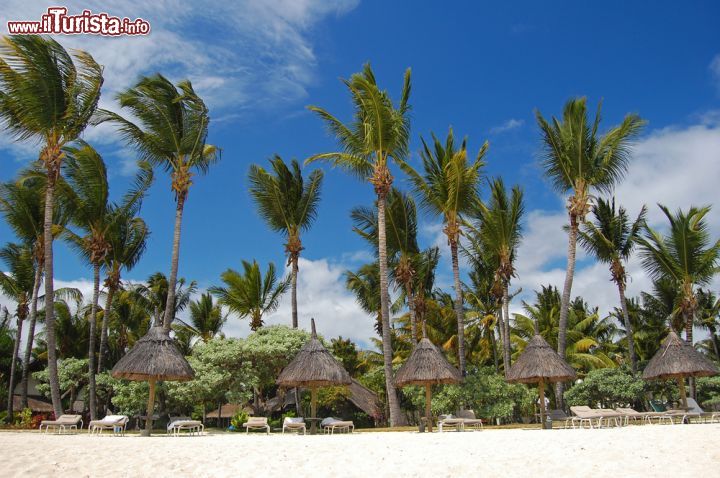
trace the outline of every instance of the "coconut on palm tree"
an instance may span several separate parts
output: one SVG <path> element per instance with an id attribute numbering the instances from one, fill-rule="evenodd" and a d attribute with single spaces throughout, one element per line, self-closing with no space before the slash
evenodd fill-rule
<path id="1" fill-rule="evenodd" d="M 578 233 L 580 225 L 590 211 L 592 194 L 596 192 L 610 192 L 626 173 L 631 157 L 632 142 L 641 131 L 644 122 L 637 114 L 628 114 L 619 125 L 612 127 L 604 134 L 599 134 L 601 103 L 598 107 L 594 120 L 589 119 L 585 97 L 571 99 L 565 104 L 561 120 L 553 117 L 549 123 L 538 110 L 536 116 L 542 137 L 543 153 L 542 168 L 556 190 L 561 193 L 571 193 L 567 203 L 569 221 L 567 269 L 562 295 L 558 336 L 558 354 L 565 354 L 568 315 L 574 275 Z M 558 394 L 562 406 L 562 382 L 557 382 Z"/>
<path id="2" fill-rule="evenodd" d="M 274 231 L 282 233 L 286 238 L 285 251 L 288 257 L 287 265 L 291 266 L 291 290 L 292 324 L 293 328 L 298 328 L 297 293 L 298 260 L 303 249 L 300 233 L 309 229 L 317 216 L 323 172 L 319 170 L 313 171 L 305 183 L 298 161 L 293 160 L 290 167 L 277 154 L 271 161 L 272 173 L 257 165 L 251 165 L 249 174 L 250 192 L 262 217 Z"/>
<path id="3" fill-rule="evenodd" d="M 390 326 L 386 237 L 385 202 L 392 186 L 393 178 L 389 167 L 391 161 L 402 162 L 408 155 L 410 121 L 409 114 L 410 106 L 408 102 L 411 88 L 411 76 L 409 68 L 405 74 L 399 104 L 395 106 L 387 91 L 380 89 L 370 65 L 366 64 L 362 71 L 343 81 L 350 93 L 354 109 L 352 121 L 344 123 L 327 111 L 317 106 L 309 106 L 310 110 L 318 114 L 341 145 L 342 151 L 314 155 L 306 161 L 324 160 L 373 185 L 377 197 L 378 211 L 378 256 L 381 294 L 380 298 L 383 333 L 383 351 L 386 392 L 389 405 L 390 426 L 405 424 L 397 396 L 392 374 L 392 350 Z"/>
<path id="4" fill-rule="evenodd" d="M 61 45 L 51 38 L 37 35 L 3 37 L 0 41 L 0 121 L 8 133 L 18 140 L 37 140 L 42 146 L 39 156 L 46 173 L 44 212 L 44 277 L 46 304 L 45 326 L 47 333 L 49 378 L 53 408 L 56 416 L 63 414 L 57 372 L 57 357 L 55 347 L 53 293 L 53 237 L 52 232 L 55 190 L 65 155 L 63 147 L 78 138 L 88 124 L 96 109 L 103 81 L 101 68 L 89 54 L 77 50 L 72 57 Z"/>
<path id="5" fill-rule="evenodd" d="M 30 304 L 32 300 L 35 282 L 35 267 L 32 250 L 24 245 L 11 243 L 0 249 L 0 257 L 6 265 L 6 272 L 0 271 L 0 290 L 8 298 L 16 303 L 15 315 L 16 321 L 16 333 L 15 337 L 9 377 L 9 387 L 7 407 L 7 418 L 9 424 L 14 420 L 13 410 L 13 399 L 15 384 L 16 367 L 18 359 L 19 346 L 21 340 L 23 324 L 29 314 Z"/>
<path id="6" fill-rule="evenodd" d="M 515 263 L 517 250 L 522 237 L 522 227 L 520 222 L 524 213 L 523 196 L 522 189 L 518 186 L 514 186 L 509 196 L 501 178 L 496 178 L 490 185 L 490 198 L 487 205 L 480 205 L 478 212 L 479 225 L 475 228 L 480 248 L 479 253 L 486 255 L 488 261 L 494 268 L 495 289 L 501 291 L 497 295 L 502 297 L 502 315 L 498 325 L 501 332 L 503 347 L 503 361 L 505 373 L 509 371 L 511 363 L 511 350 L 509 304 L 510 300 L 509 287 L 511 280 L 515 275 Z"/>
<path id="7" fill-rule="evenodd" d="M 126 141 L 136 149 L 142 159 L 171 173 L 171 188 L 175 196 L 176 210 L 167 301 L 162 326 L 167 333 L 176 314 L 173 308 L 178 269 L 182 219 L 185 203 L 195 174 L 204 173 L 220 158 L 220 151 L 216 146 L 206 143 L 210 118 L 208 109 L 203 101 L 195 92 L 189 80 L 183 80 L 176 86 L 160 74 L 142 78 L 136 85 L 117 95 L 121 108 L 126 108 L 138 122 L 134 122 L 108 110 L 99 110 L 95 122 L 110 122 L 115 124 Z"/>
<path id="8" fill-rule="evenodd" d="M 278 279 L 275 266 L 271 261 L 264 276 L 259 265 L 255 260 L 252 263 L 242 260 L 243 269 L 242 273 L 232 269 L 227 270 L 221 274 L 221 280 L 225 283 L 224 287 L 216 286 L 210 287 L 209 291 L 218 298 L 219 302 L 241 318 L 250 318 L 250 327 L 252 331 L 256 331 L 263 326 L 263 316 L 276 310 L 279 305 L 279 299 L 286 291 L 290 283 L 290 277 Z"/>
<path id="9" fill-rule="evenodd" d="M 455 294 L 455 310 L 457 321 L 459 365 L 460 372 L 465 375 L 464 319 L 461 281 L 459 271 L 458 254 L 461 231 L 462 217 L 476 207 L 478 200 L 478 189 L 481 177 L 481 169 L 485 164 L 483 159 L 488 147 L 487 141 L 483 144 L 474 160 L 468 160 L 466 142 L 465 138 L 458 149 L 456 145 L 452 129 L 450 129 L 444 144 L 432 133 L 433 145 L 431 149 L 423 138 L 420 155 L 423 163 L 423 174 L 418 173 L 408 163 L 403 163 L 402 168 L 408 175 L 425 208 L 432 213 L 443 217 L 444 230 L 450 247 L 453 271 Z"/>
<path id="10" fill-rule="evenodd" d="M 629 259 L 639 236 L 645 219 L 646 211 L 644 205 L 635 221 L 631 221 L 626 211 L 622 206 L 616 209 L 614 198 L 610 202 L 599 197 L 592 209 L 595 222 L 585 222 L 582 230 L 579 234 L 580 242 L 588 252 L 595 256 L 598 261 L 609 264 L 612 280 L 617 285 L 620 298 L 620 303 L 627 340 L 628 352 L 633 373 L 637 373 L 637 359 L 634 348 L 633 331 L 627 308 L 627 301 L 625 295 L 627 276 L 624 263 Z"/>

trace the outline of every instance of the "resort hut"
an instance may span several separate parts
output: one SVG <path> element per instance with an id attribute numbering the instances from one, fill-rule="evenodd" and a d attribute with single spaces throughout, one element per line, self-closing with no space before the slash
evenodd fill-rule
<path id="1" fill-rule="evenodd" d="M 671 330 L 658 351 L 649 362 L 643 372 L 643 379 L 647 380 L 656 379 L 675 379 L 679 385 L 683 407 L 687 408 L 686 392 L 684 382 L 684 378 L 689 376 L 698 377 L 718 375 L 719 371 L 716 366 L 686 342 L 679 338 L 677 334 Z"/>
<path id="2" fill-rule="evenodd" d="M 152 428 L 152 419 L 154 406 L 155 390 L 156 381 L 186 381 L 194 378 L 194 371 L 177 347 L 175 342 L 161 326 L 153 326 L 148 333 L 137 341 L 131 350 L 117 362 L 111 373 L 114 378 L 121 378 L 138 381 L 148 381 L 150 387 L 144 436 L 149 436 Z"/>
<path id="3" fill-rule="evenodd" d="M 317 388 L 351 384 L 351 377 L 343 367 L 322 344 L 317 337 L 314 319 L 311 319 L 311 339 L 305 343 L 293 360 L 282 370 L 276 382 L 280 386 L 284 388 L 302 387 L 311 389 L 311 434 L 316 433 L 317 427 L 316 406 Z"/>
<path id="4" fill-rule="evenodd" d="M 545 428 L 545 397 L 544 390 L 546 382 L 562 382 L 575 379 L 576 375 L 574 369 L 537 333 L 527 344 L 522 354 L 510 368 L 507 374 L 506 381 L 514 383 L 537 383 L 539 392 L 539 403 L 541 428 Z"/>
<path id="5" fill-rule="evenodd" d="M 425 386 L 426 394 L 425 412 L 428 429 L 432 433 L 431 400 L 431 387 L 435 384 L 454 384 L 462 381 L 462 376 L 458 369 L 451 365 L 440 350 L 426 337 L 425 329 L 423 325 L 423 337 L 416 345 L 407 361 L 400 367 L 395 376 L 395 384 L 400 387 L 411 385 L 418 385 Z"/>

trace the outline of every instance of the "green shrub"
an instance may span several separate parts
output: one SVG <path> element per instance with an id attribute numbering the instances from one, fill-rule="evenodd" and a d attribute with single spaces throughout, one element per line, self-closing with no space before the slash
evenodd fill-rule
<path id="1" fill-rule="evenodd" d="M 21 428 L 28 429 L 32 428 L 32 410 L 29 408 L 25 408 L 17 414 L 15 418 L 15 426 Z"/>
<path id="2" fill-rule="evenodd" d="M 618 368 L 608 368 L 592 370 L 588 373 L 583 381 L 574 385 L 563 394 L 568 405 L 584 405 L 594 407 L 599 405 L 604 408 L 612 408 L 619 406 L 636 405 L 643 402 L 646 392 L 646 383 L 638 376 L 633 376 L 629 369 L 622 367 Z"/>
<path id="3" fill-rule="evenodd" d="M 698 403 L 703 407 L 709 409 L 716 409 L 720 408 L 720 376 L 713 377 L 706 377 L 697 379 L 697 393 Z"/>
<path id="4" fill-rule="evenodd" d="M 242 425 L 247 422 L 249 415 L 243 410 L 238 410 L 235 415 L 231 419 L 231 424 L 235 432 L 236 431 L 240 431 L 243 429 Z"/>

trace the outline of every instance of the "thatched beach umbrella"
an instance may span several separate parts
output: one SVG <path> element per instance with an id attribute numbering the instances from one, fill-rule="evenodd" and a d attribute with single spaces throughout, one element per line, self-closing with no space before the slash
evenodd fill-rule
<path id="1" fill-rule="evenodd" d="M 677 334 L 671 330 L 658 351 L 649 362 L 643 372 L 643 379 L 647 380 L 656 379 L 675 379 L 679 385 L 683 407 L 687 408 L 687 403 L 684 378 L 690 376 L 696 377 L 711 376 L 720 373 L 715 365 L 686 342 L 679 338 Z"/>
<path id="2" fill-rule="evenodd" d="M 161 326 L 156 326 L 151 328 L 147 334 L 138 340 L 130 351 L 117 362 L 111 373 L 114 378 L 121 378 L 138 381 L 148 381 L 150 387 L 147 411 L 146 428 L 142 435 L 149 436 L 152 428 L 152 419 L 154 404 L 156 381 L 186 381 L 194 378 L 194 371 L 177 347 L 175 342 Z"/>
<path id="3" fill-rule="evenodd" d="M 440 350 L 426 337 L 425 329 L 423 325 L 423 337 L 414 348 L 409 358 L 398 370 L 395 376 L 395 384 L 400 387 L 411 385 L 424 385 L 426 392 L 426 408 L 425 413 L 429 431 L 432 432 L 431 406 L 431 387 L 435 384 L 454 384 L 462 381 L 462 376 L 458 369 L 451 365 Z"/>
<path id="4" fill-rule="evenodd" d="M 538 383 L 541 428 L 545 428 L 545 399 L 544 390 L 545 382 L 562 382 L 575 379 L 576 375 L 574 369 L 537 333 L 527 344 L 522 354 L 510 368 L 507 374 L 506 381 L 514 383 Z"/>
<path id="5" fill-rule="evenodd" d="M 311 434 L 315 434 L 317 427 L 316 418 L 316 398 L 317 388 L 341 385 L 348 385 L 352 382 L 350 375 L 322 344 L 317 337 L 314 319 L 311 319 L 311 339 L 305 343 L 293 360 L 283 369 L 276 381 L 277 384 L 284 388 L 299 387 L 306 387 L 311 389 L 311 411 L 312 417 Z"/>

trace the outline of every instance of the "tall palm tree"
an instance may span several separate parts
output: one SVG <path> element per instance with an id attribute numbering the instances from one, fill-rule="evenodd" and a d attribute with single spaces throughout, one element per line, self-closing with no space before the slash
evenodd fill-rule
<path id="1" fill-rule="evenodd" d="M 278 280 L 274 263 L 270 262 L 264 277 L 256 260 L 251 263 L 242 260 L 243 269 L 242 273 L 232 269 L 227 270 L 221 274 L 221 280 L 225 283 L 225 287 L 216 286 L 209 288 L 209 292 L 218 297 L 220 304 L 226 306 L 232 312 L 238 314 L 240 318 L 250 317 L 250 329 L 255 331 L 263 326 L 263 316 L 276 310 L 279 304 L 279 299 L 286 291 L 290 282 L 290 277 Z"/>
<path id="2" fill-rule="evenodd" d="M 271 161 L 273 174 L 257 165 L 251 165 L 249 174 L 250 192 L 262 217 L 274 231 L 283 233 L 286 238 L 285 251 L 288 257 L 288 265 L 292 267 L 291 276 L 291 290 L 292 324 L 293 328 L 298 328 L 297 297 L 298 258 L 303 249 L 300 233 L 309 229 L 317 216 L 323 172 L 318 170 L 312 172 L 306 184 L 304 180 L 298 162 L 293 159 L 290 169 L 280 156 L 276 155 Z"/>
<path id="3" fill-rule="evenodd" d="M 501 289 L 502 305 L 502 319 L 500 326 L 503 345 L 503 359 L 506 375 L 509 370 L 511 363 L 510 325 L 509 304 L 509 287 L 511 280 L 515 275 L 515 264 L 517 250 L 522 237 L 522 230 L 521 221 L 524 211 L 522 188 L 514 186 L 509 196 L 501 178 L 496 178 L 490 185 L 490 197 L 488 205 L 481 205 L 478 212 L 479 223 L 478 234 L 482 253 L 488 255 L 489 263 L 494 266 L 494 278 L 497 288 Z"/>
<path id="4" fill-rule="evenodd" d="M 316 106 L 309 106 L 310 110 L 318 114 L 325 122 L 342 147 L 342 151 L 313 155 L 308 161 L 324 160 L 373 185 L 377 197 L 379 225 L 378 255 L 381 295 L 381 314 L 383 330 L 383 351 L 386 393 L 389 406 L 390 426 L 405 424 L 395 389 L 392 372 L 392 349 L 390 327 L 387 254 L 386 241 L 385 200 L 391 188 L 393 179 L 389 166 L 391 161 L 400 162 L 408 156 L 410 121 L 409 114 L 410 106 L 408 102 L 411 88 L 411 74 L 409 68 L 405 74 L 399 103 L 396 108 L 386 90 L 380 90 L 370 65 L 366 63 L 362 71 L 343 81 L 350 93 L 354 109 L 353 120 L 345 124 L 325 110 Z"/>
<path id="5" fill-rule="evenodd" d="M 149 277 L 146 284 L 138 284 L 134 286 L 135 300 L 141 303 L 145 309 L 151 312 L 153 318 L 152 322 L 154 326 L 162 326 L 166 311 L 167 302 L 169 294 L 169 280 L 162 272 L 156 272 Z M 192 296 L 197 290 L 197 282 L 191 281 L 186 287 L 186 282 L 184 278 L 179 278 L 176 282 L 175 289 L 171 306 L 175 314 L 179 313 L 186 308 L 190 301 Z M 177 317 L 173 317 L 173 321 Z"/>
<path id="6" fill-rule="evenodd" d="M 569 222 L 567 267 L 561 302 L 558 342 L 558 353 L 562 355 L 565 351 L 568 315 L 574 275 L 578 232 L 591 206 L 591 195 L 595 192 L 611 192 L 615 185 L 622 179 L 628 168 L 632 142 L 641 131 L 644 122 L 637 114 L 627 114 L 620 125 L 611 128 L 603 135 L 599 134 L 601 103 L 599 105 L 593 122 L 589 120 L 585 97 L 570 99 L 564 106 L 562 120 L 553 117 L 550 123 L 536 110 L 536 116 L 543 140 L 543 153 L 542 168 L 556 190 L 561 193 L 571 193 L 567 203 Z M 562 407 L 563 384 L 558 381 L 557 392 Z"/>
<path id="7" fill-rule="evenodd" d="M 699 289 L 697 293 L 698 305 L 698 319 L 699 325 L 708 331 L 710 336 L 707 342 L 707 349 L 714 355 L 716 360 L 720 360 L 720 339 L 718 336 L 718 331 L 720 328 L 720 300 L 711 291 Z"/>
<path id="8" fill-rule="evenodd" d="M 180 326 L 186 329 L 194 335 L 200 338 L 203 342 L 207 342 L 217 336 L 222 336 L 221 330 L 227 319 L 227 313 L 223 313 L 222 309 L 219 304 L 213 302 L 213 297 L 209 292 L 204 294 L 196 301 L 191 301 L 189 305 L 190 319 L 189 323 L 178 320 Z"/>
<path id="9" fill-rule="evenodd" d="M 23 324 L 29 313 L 30 304 L 32 300 L 35 281 L 35 267 L 32 250 L 27 246 L 11 243 L 0 249 L 0 257 L 6 265 L 7 272 L 0 271 L 0 289 L 6 297 L 16 302 L 15 316 L 17 321 L 15 337 L 9 377 L 7 411 L 8 415 L 7 419 L 10 424 L 13 420 L 13 400 L 15 385 L 15 378 L 18 355 L 22 332 Z"/>
<path id="10" fill-rule="evenodd" d="M 204 173 L 220 158 L 220 151 L 216 146 L 206 143 L 210 118 L 208 109 L 203 101 L 195 92 L 189 80 L 182 80 L 176 87 L 161 74 L 144 77 L 136 85 L 117 95 L 121 108 L 127 108 L 132 116 L 139 120 L 135 123 L 111 111 L 99 109 L 96 122 L 100 123 L 108 121 L 115 124 L 126 141 L 135 147 L 141 158 L 171 173 L 171 188 L 175 195 L 176 210 L 168 293 L 162 325 L 169 333 L 175 314 L 173 308 L 178 269 L 182 216 L 194 173 Z"/>
<path id="11" fill-rule="evenodd" d="M 614 198 L 610 202 L 599 197 L 592 209 L 595 222 L 585 222 L 583 229 L 579 234 L 580 242 L 587 251 L 596 257 L 598 261 L 609 264 L 612 279 L 618 287 L 623 320 L 627 337 L 628 352 L 633 373 L 637 373 L 637 359 L 634 348 L 633 330 L 628 312 L 625 294 L 627 275 L 624 264 L 630 257 L 641 231 L 646 215 L 646 209 L 644 205 L 637 218 L 632 222 L 623 206 L 616 209 Z"/>
<path id="12" fill-rule="evenodd" d="M 666 206 L 658 205 L 669 221 L 669 231 L 663 235 L 646 225 L 644 236 L 638 239 L 643 266 L 654 280 L 667 280 L 675 287 L 679 301 L 679 309 L 683 319 L 687 342 L 693 345 L 693 323 L 698 304 L 695 288 L 709 283 L 715 275 L 720 257 L 720 240 L 712 242 L 705 217 L 710 210 L 709 206 L 700 208 L 692 207 L 686 212 L 679 210 L 673 215 Z"/>
<path id="13" fill-rule="evenodd" d="M 348 290 L 354 293 L 356 301 L 365 312 L 376 317 L 374 328 L 378 335 L 383 336 L 382 317 L 380 298 L 379 268 L 376 262 L 361 266 L 357 271 L 345 271 L 346 286 Z"/>
<path id="14" fill-rule="evenodd" d="M 149 235 L 149 231 L 143 219 L 133 215 L 134 211 L 121 208 L 114 208 L 110 214 L 118 216 L 111 221 L 106 238 L 110 247 L 105 262 L 106 278 L 104 284 L 106 288 L 106 301 L 101 328 L 97 367 L 98 373 L 102 372 L 107 351 L 109 321 L 111 317 L 113 301 L 116 291 L 121 287 L 121 274 L 123 270 L 128 271 L 132 270 L 145 252 Z"/>
<path id="15" fill-rule="evenodd" d="M 433 146 L 432 150 L 423 138 L 420 155 L 423 162 L 423 173 L 419 174 L 408 163 L 403 163 L 403 170 L 409 175 L 414 187 L 426 209 L 434 214 L 441 215 L 445 226 L 443 230 L 447 237 L 451 252 L 455 293 L 455 311 L 457 320 L 459 365 L 461 373 L 465 374 L 464 325 L 462 290 L 459 273 L 458 250 L 461 231 L 462 217 L 476 206 L 478 200 L 478 189 L 481 177 L 481 169 L 485 164 L 483 158 L 488 148 L 488 142 L 484 143 L 474 160 L 468 162 L 466 142 L 465 138 L 457 149 L 453 132 L 450 128 L 444 144 L 432 133 Z"/>
<path id="16" fill-rule="evenodd" d="M 415 307 L 414 278 L 420 253 L 417 241 L 417 216 L 415 203 L 412 197 L 393 188 L 387 197 L 386 212 L 386 231 L 387 239 L 386 246 L 394 280 L 403 290 L 409 311 L 411 327 L 411 338 L 413 345 L 417 343 L 418 335 Z M 355 232 L 365 239 L 377 250 L 378 238 L 378 217 L 375 209 L 364 207 L 355 207 L 351 212 Z"/>
<path id="17" fill-rule="evenodd" d="M 102 69 L 89 54 L 77 50 L 73 57 L 56 41 L 48 37 L 29 35 L 4 37 L 0 41 L 0 120 L 7 130 L 18 140 L 37 140 L 42 146 L 39 157 L 44 166 L 47 176 L 44 207 L 44 277 L 46 304 L 45 309 L 45 326 L 47 331 L 49 380 L 53 407 L 56 417 L 63 413 L 57 371 L 57 357 L 55 347 L 53 293 L 53 237 L 52 232 L 55 190 L 65 155 L 63 147 L 79 137 L 95 112 L 103 83 Z"/>

